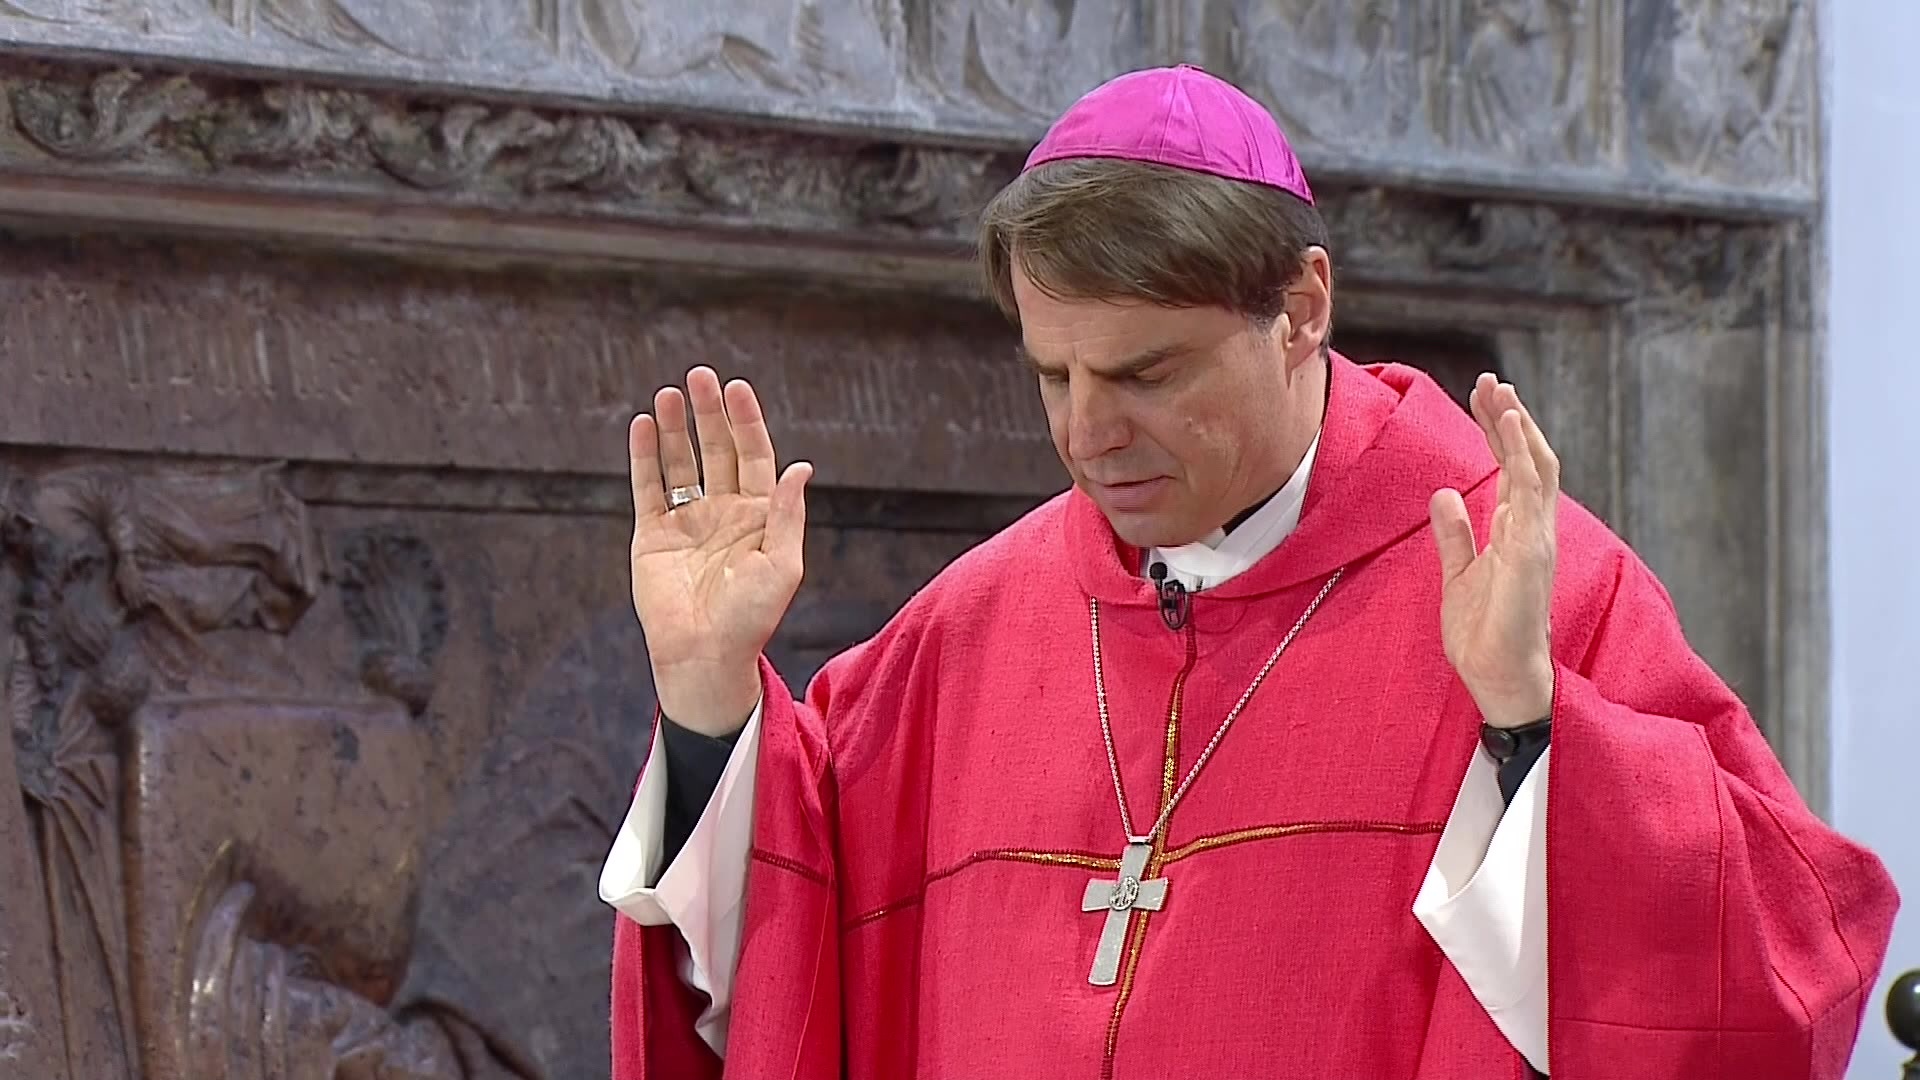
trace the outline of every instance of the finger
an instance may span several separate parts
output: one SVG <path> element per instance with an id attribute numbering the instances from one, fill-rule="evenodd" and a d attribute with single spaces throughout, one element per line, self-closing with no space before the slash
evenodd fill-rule
<path id="1" fill-rule="evenodd" d="M 775 492 L 777 466 L 775 453 L 762 409 L 750 384 L 743 380 L 734 380 L 725 387 L 725 403 L 736 453 L 739 490 L 749 495 L 766 496 Z"/>
<path id="2" fill-rule="evenodd" d="M 795 462 L 778 479 L 770 498 L 767 522 L 763 533 L 762 550 L 773 564 L 797 580 L 803 573 L 803 554 L 806 519 L 805 502 L 805 488 L 814 470 L 807 462 Z"/>
<path id="3" fill-rule="evenodd" d="M 1517 408 L 1504 411 L 1500 416 L 1500 431 L 1503 450 L 1502 471 L 1509 483 L 1507 504 L 1518 519 L 1512 523 L 1516 526 L 1530 528 L 1540 523 L 1545 502 L 1540 476 L 1529 444 L 1521 411 Z"/>
<path id="4" fill-rule="evenodd" d="M 1557 495 L 1560 477 L 1560 464 L 1538 423 L 1512 386 L 1505 387 L 1507 407 L 1520 413 L 1530 455 L 1541 480 L 1544 495 L 1550 498 Z"/>
<path id="5" fill-rule="evenodd" d="M 1489 451 L 1497 464 L 1504 461 L 1504 450 L 1498 428 L 1498 404 L 1501 384 L 1495 375 L 1483 372 L 1477 379 L 1469 398 L 1470 411 L 1488 443 Z M 1496 473 L 1495 484 L 1496 508 L 1505 505 L 1509 497 L 1509 482 L 1503 468 Z"/>
<path id="6" fill-rule="evenodd" d="M 1498 384 L 1496 377 L 1490 373 L 1483 373 L 1478 377 L 1469 397 L 1469 411 L 1489 441 L 1489 445 L 1498 455 L 1497 436 L 1491 410 L 1491 401 Z"/>
<path id="7" fill-rule="evenodd" d="M 639 413 L 630 422 L 629 436 L 630 474 L 636 522 L 663 514 L 665 507 L 658 454 L 658 438 L 656 425 L 652 417 L 645 413 Z"/>
<path id="8" fill-rule="evenodd" d="M 738 477 L 734 439 L 726 414 L 720 381 L 712 368 L 701 366 L 690 370 L 687 377 L 687 394 L 692 407 L 695 435 L 698 441 L 700 470 L 704 480 L 704 492 L 709 495 L 738 491 Z"/>
<path id="9" fill-rule="evenodd" d="M 689 433 L 684 393 L 677 387 L 664 387 L 655 396 L 655 413 L 659 436 L 658 443 L 664 481 L 668 488 L 691 486 L 699 483 L 700 476 Z"/>
<path id="10" fill-rule="evenodd" d="M 1476 550 L 1472 524 L 1462 494 L 1455 489 L 1443 489 L 1435 493 L 1430 501 L 1430 514 L 1433 532 L 1442 570 L 1443 584 L 1452 581 L 1472 564 L 1476 555 Z"/>

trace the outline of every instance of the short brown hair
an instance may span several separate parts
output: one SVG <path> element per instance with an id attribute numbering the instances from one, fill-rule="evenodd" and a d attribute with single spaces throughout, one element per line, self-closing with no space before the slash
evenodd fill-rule
<path id="1" fill-rule="evenodd" d="M 1118 159 L 1088 158 L 1057 161 L 1024 173 L 999 193 L 982 213 L 979 237 L 980 264 L 989 297 L 1016 326 L 1020 324 L 1012 284 L 1015 266 L 1051 296 L 1076 299 L 1136 299 L 1172 307 L 1223 306 L 1265 325 L 1276 319 L 1309 247 L 1328 247 L 1325 223 L 1314 206 L 1277 189 L 1154 164 Z"/>

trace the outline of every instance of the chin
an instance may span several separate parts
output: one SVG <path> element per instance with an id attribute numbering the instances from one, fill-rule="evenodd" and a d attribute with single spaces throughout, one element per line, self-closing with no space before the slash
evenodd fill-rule
<path id="1" fill-rule="evenodd" d="M 1175 547 L 1195 542 L 1205 535 L 1205 530 L 1197 531 L 1164 514 L 1129 513 L 1103 508 L 1103 513 L 1119 538 L 1125 543 L 1140 550 Z"/>

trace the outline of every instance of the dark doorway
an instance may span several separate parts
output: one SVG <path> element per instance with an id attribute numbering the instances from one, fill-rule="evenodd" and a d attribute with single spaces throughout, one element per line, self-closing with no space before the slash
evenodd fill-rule
<path id="1" fill-rule="evenodd" d="M 1501 376 L 1489 341 L 1468 333 L 1421 333 L 1373 330 L 1363 327 L 1337 329 L 1333 346 L 1350 359 L 1363 364 L 1391 362 L 1403 363 L 1426 371 L 1463 407 L 1479 373 L 1489 371 Z"/>

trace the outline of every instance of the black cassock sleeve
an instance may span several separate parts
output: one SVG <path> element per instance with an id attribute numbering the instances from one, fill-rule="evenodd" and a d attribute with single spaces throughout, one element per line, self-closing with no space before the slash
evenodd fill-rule
<path id="1" fill-rule="evenodd" d="M 1549 740 L 1543 739 L 1523 743 L 1512 757 L 1500 763 L 1497 773 L 1498 782 L 1504 803 L 1510 805 L 1520 786 L 1547 748 Z"/>
<path id="2" fill-rule="evenodd" d="M 739 733 L 720 738 L 710 737 L 681 727 L 663 715 L 661 719 L 667 777 L 662 867 L 670 866 L 687 841 L 713 795 L 739 738 Z"/>

